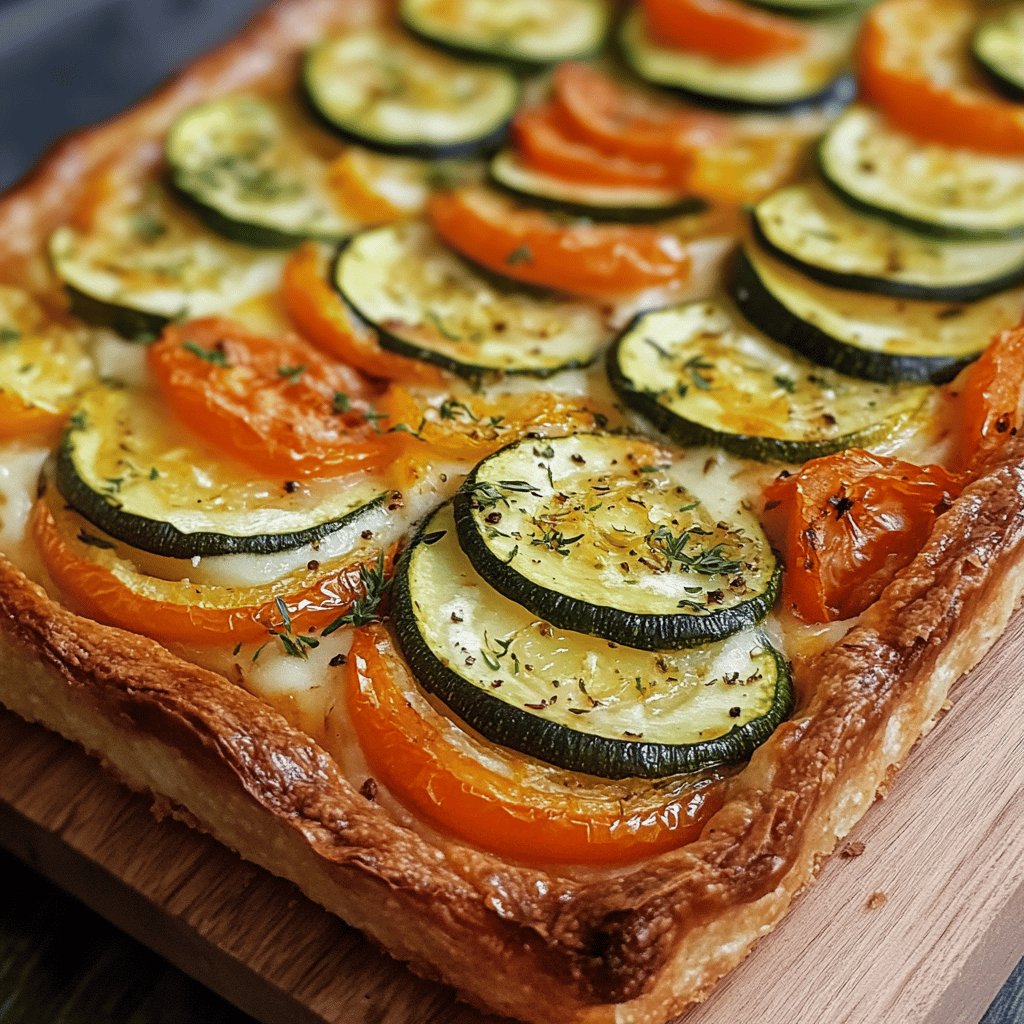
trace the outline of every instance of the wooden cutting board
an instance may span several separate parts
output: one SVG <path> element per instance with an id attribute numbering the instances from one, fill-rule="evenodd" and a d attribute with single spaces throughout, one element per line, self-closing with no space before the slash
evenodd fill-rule
<path id="1" fill-rule="evenodd" d="M 688 1024 L 975 1024 L 1024 952 L 1024 689 L 1024 615 L 1019 614 L 985 663 L 954 691 L 954 707 L 914 752 L 887 800 L 873 808 L 849 840 L 864 849 L 859 856 L 834 856 L 788 918 L 704 1004 L 685 1019 Z M 0 710 L 0 843 L 116 924 L 265 1024 L 484 1024 L 494 1021 L 460 1005 L 446 988 L 419 980 L 287 884 L 242 861 L 209 838 L 172 821 L 155 822 L 146 801 L 119 787 L 74 745 Z"/>

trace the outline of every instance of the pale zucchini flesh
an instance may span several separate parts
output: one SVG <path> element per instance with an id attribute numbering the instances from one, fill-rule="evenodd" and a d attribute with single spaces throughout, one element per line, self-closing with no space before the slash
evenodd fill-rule
<path id="1" fill-rule="evenodd" d="M 1018 2 L 1007 5 L 983 16 L 979 22 L 973 37 L 972 46 L 974 57 L 989 76 L 995 85 L 1016 101 L 1024 100 L 1024 4 Z"/>

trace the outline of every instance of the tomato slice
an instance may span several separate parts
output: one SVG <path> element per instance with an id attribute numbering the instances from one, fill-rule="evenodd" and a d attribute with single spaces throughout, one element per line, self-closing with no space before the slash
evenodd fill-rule
<path id="1" fill-rule="evenodd" d="M 988 458 L 1012 437 L 1017 436 L 1024 426 L 1024 323 L 1016 328 L 998 335 L 983 355 L 966 369 L 951 388 L 958 396 L 959 412 L 959 431 L 958 462 L 964 468 Z"/>
<path id="2" fill-rule="evenodd" d="M 646 288 L 684 283 L 690 278 L 692 260 L 689 246 L 676 234 L 656 226 L 611 225 L 583 223 L 566 224 L 538 210 L 528 208 L 480 186 L 434 195 L 428 208 L 432 225 L 444 241 L 467 258 L 506 277 L 570 293 L 599 298 L 635 293 Z"/>
<path id="3" fill-rule="evenodd" d="M 564 122 L 576 136 L 609 155 L 623 155 L 639 161 L 662 161 L 684 173 L 692 165 L 694 156 L 704 148 L 721 142 L 732 132 L 728 121 L 702 111 L 691 110 L 650 95 L 601 71 L 592 65 L 578 62 L 566 62 L 555 70 L 553 82 L 553 98 L 563 116 Z"/>
<path id="4" fill-rule="evenodd" d="M 267 473 L 282 474 L 286 480 L 385 466 L 395 445 L 368 404 L 371 393 L 355 371 L 327 359 L 298 337 L 261 337 L 226 319 L 212 318 L 170 326 L 148 352 L 150 366 L 171 408 L 181 419 L 210 442 Z"/>
<path id="5" fill-rule="evenodd" d="M 373 377 L 427 384 L 439 384 L 444 380 L 440 371 L 417 360 L 409 359 L 383 350 L 378 343 L 376 332 L 356 315 L 327 281 L 325 264 L 316 245 L 307 243 L 296 250 L 286 263 L 283 274 L 283 300 L 288 315 L 299 332 L 314 345 L 345 363 Z"/>
<path id="6" fill-rule="evenodd" d="M 350 147 L 330 164 L 328 176 L 329 182 L 336 193 L 340 207 L 367 225 L 381 224 L 421 213 L 429 195 L 425 166 L 422 162 Z"/>
<path id="7" fill-rule="evenodd" d="M 895 575 L 913 559 L 926 541 L 939 514 L 945 510 L 962 487 L 959 480 L 940 466 L 919 466 L 855 448 L 807 463 L 797 474 L 781 476 L 765 490 L 765 528 L 783 554 L 786 568 L 785 595 L 797 615 L 809 624 L 841 620 L 858 615 L 874 602 Z"/>
<path id="8" fill-rule="evenodd" d="M 523 110 L 516 117 L 513 127 L 514 140 L 520 154 L 528 165 L 556 176 L 585 184 L 683 188 L 686 184 L 686 173 L 689 161 L 684 154 L 677 155 L 672 164 L 640 160 L 621 153 L 612 155 L 574 136 L 571 122 L 555 103 L 548 104 Z"/>
<path id="9" fill-rule="evenodd" d="M 931 142 L 992 153 L 1019 156 L 1024 154 L 1024 106 L 1001 98 L 987 83 L 970 58 L 970 37 L 977 20 L 977 6 L 965 0 L 885 0 L 870 11 L 863 28 L 860 49 L 860 83 L 864 97 L 878 106 L 896 127 Z"/>
<path id="10" fill-rule="evenodd" d="M 147 576 L 105 542 L 81 528 L 76 539 L 71 539 L 77 519 L 65 511 L 55 513 L 43 499 L 34 505 L 30 520 L 32 536 L 46 569 L 63 594 L 86 615 L 98 621 L 149 636 L 159 642 L 203 644 L 267 640 L 269 629 L 280 630 L 284 624 L 278 600 L 283 602 L 292 631 L 297 634 L 324 627 L 346 612 L 365 592 L 358 561 L 326 571 L 318 567 L 288 577 L 275 584 L 248 588 L 224 588 Z M 386 561 L 388 568 L 393 556 L 389 554 Z"/>
<path id="11" fill-rule="evenodd" d="M 348 707 L 350 719 L 372 773 L 405 805 L 448 832 L 490 851 L 532 862 L 587 863 L 624 863 L 678 847 L 697 838 L 706 821 L 723 804 L 720 778 L 713 775 L 657 787 L 635 781 L 615 782 L 582 778 L 477 740 L 431 705 L 412 678 L 382 626 L 357 630 L 348 661 Z"/>
<path id="12" fill-rule="evenodd" d="M 641 0 L 649 31 L 653 38 L 667 45 L 700 52 L 720 60 L 743 62 L 751 62 L 780 56 L 800 50 L 809 42 L 810 30 L 791 19 L 758 10 L 740 0 Z"/>

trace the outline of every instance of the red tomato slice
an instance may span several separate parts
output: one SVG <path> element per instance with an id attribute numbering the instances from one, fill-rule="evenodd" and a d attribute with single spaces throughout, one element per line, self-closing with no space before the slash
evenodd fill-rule
<path id="1" fill-rule="evenodd" d="M 1003 155 L 1024 156 L 1024 106 L 1001 98 L 988 84 L 970 60 L 970 38 L 979 12 L 976 5 L 965 0 L 884 0 L 872 10 L 865 21 L 860 44 L 860 81 L 863 97 L 880 107 L 891 122 L 899 128 L 926 141 Z"/>
<path id="2" fill-rule="evenodd" d="M 729 136 L 732 130 L 727 120 L 652 96 L 609 75 L 588 64 L 567 61 L 555 70 L 553 85 L 553 97 L 567 124 L 578 137 L 609 155 L 624 155 L 640 161 L 661 161 L 684 172 L 692 165 L 694 156 L 706 147 L 719 143 Z"/>
<path id="3" fill-rule="evenodd" d="M 808 28 L 789 18 L 761 11 L 739 0 L 641 0 L 647 24 L 653 38 L 667 45 L 697 51 L 722 61 L 753 62 L 796 52 L 808 44 L 811 32 Z"/>
<path id="4" fill-rule="evenodd" d="M 394 438 L 386 434 L 367 402 L 372 395 L 358 373 L 328 359 L 297 337 L 264 338 L 231 321 L 213 318 L 170 326 L 148 352 L 150 366 L 169 405 L 180 418 L 210 442 L 267 473 L 282 474 L 287 479 L 333 474 L 386 465 L 395 446 Z"/>
<path id="5" fill-rule="evenodd" d="M 656 162 L 638 160 L 622 153 L 611 155 L 574 136 L 571 122 L 554 103 L 524 110 L 517 115 L 513 127 L 514 140 L 520 154 L 528 165 L 559 177 L 586 184 L 685 188 L 688 162 L 683 155 L 677 155 L 673 165 Z"/>
<path id="6" fill-rule="evenodd" d="M 689 279 L 692 261 L 689 246 L 680 237 L 656 226 L 566 224 L 538 210 L 523 207 L 488 189 L 476 187 L 434 195 L 429 206 L 430 222 L 443 240 L 458 252 L 477 263 L 506 277 L 574 294 L 602 298 L 631 294 L 652 287 L 683 283 Z"/>
<path id="7" fill-rule="evenodd" d="M 841 620 L 858 615 L 873 603 L 895 576 L 923 547 L 939 514 L 946 509 L 962 487 L 957 478 L 939 466 L 919 466 L 860 450 L 850 450 L 809 462 L 797 474 L 780 476 L 765 491 L 765 528 L 783 554 L 786 568 L 785 595 L 798 616 L 807 622 L 818 623 Z"/>
<path id="8" fill-rule="evenodd" d="M 224 588 L 146 576 L 111 549 L 68 537 L 44 500 L 35 504 L 31 516 L 31 534 L 47 571 L 70 603 L 95 620 L 148 636 L 160 642 L 200 644 L 266 641 L 270 629 L 280 630 L 284 624 L 277 600 L 283 601 L 293 632 L 298 634 L 325 627 L 347 611 L 365 592 L 359 562 L 326 571 L 312 570 L 274 585 L 249 588 Z M 386 569 L 393 558 L 388 555 Z"/>
<path id="9" fill-rule="evenodd" d="M 534 863 L 624 863 L 673 849 L 697 838 L 707 820 L 722 805 L 722 786 L 715 776 L 663 788 L 633 781 L 618 782 L 590 780 L 579 786 L 578 777 L 478 740 L 433 707 L 412 678 L 382 626 L 357 630 L 348 661 L 348 712 L 372 774 L 404 804 L 443 829 L 485 849 Z"/>
<path id="10" fill-rule="evenodd" d="M 966 369 L 953 387 L 959 398 L 960 413 L 959 424 L 960 443 L 958 450 L 959 464 L 966 468 L 989 457 L 1024 428 L 1024 323 L 1015 329 L 999 334 L 981 357 Z"/>

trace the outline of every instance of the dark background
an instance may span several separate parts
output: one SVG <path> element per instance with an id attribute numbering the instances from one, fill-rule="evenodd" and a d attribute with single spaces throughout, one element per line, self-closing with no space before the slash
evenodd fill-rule
<path id="1" fill-rule="evenodd" d="M 115 114 L 154 87 L 192 57 L 234 32 L 265 0 L 0 0 L 0 191 L 24 174 L 57 136 Z M 0 1024 L 247 1024 L 248 1019 L 123 935 L 8 856 L 0 852 Z M 988 1013 L 983 1024 L 1024 1024 L 1024 966 L 1019 966 L 1013 980 Z"/>

